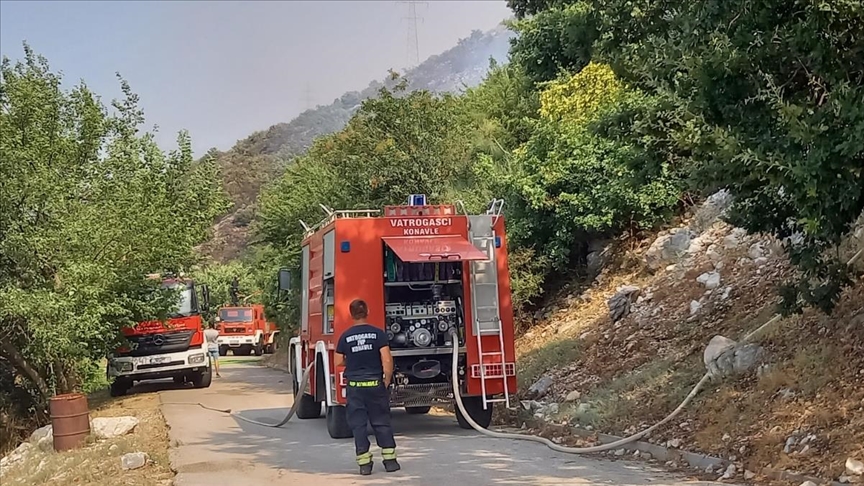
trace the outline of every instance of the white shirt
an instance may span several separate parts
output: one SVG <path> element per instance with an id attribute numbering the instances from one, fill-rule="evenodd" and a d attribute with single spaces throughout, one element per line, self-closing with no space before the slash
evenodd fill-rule
<path id="1" fill-rule="evenodd" d="M 219 331 L 213 328 L 209 328 L 204 331 L 204 335 L 205 339 L 208 344 L 208 349 L 214 349 L 218 347 L 217 339 L 219 335 Z"/>

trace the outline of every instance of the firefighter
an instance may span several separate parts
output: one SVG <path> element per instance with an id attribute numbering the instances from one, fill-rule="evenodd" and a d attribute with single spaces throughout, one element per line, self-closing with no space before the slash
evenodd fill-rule
<path id="1" fill-rule="evenodd" d="M 371 475 L 373 465 L 369 439 L 367 433 L 367 422 L 372 425 L 377 444 L 382 450 L 383 464 L 387 472 L 399 471 L 400 466 L 396 459 L 396 446 L 391 421 L 389 391 L 393 370 L 393 363 L 387 335 L 380 329 L 367 323 L 368 307 L 365 301 L 356 298 L 348 307 L 354 323 L 339 339 L 336 349 L 336 365 L 345 364 L 344 376 L 347 382 L 346 401 L 347 422 L 352 431 L 355 443 L 357 461 L 362 475 Z"/>

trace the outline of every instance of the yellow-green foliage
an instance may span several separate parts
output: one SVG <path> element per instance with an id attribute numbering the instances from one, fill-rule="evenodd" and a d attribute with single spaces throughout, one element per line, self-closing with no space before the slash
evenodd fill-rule
<path id="1" fill-rule="evenodd" d="M 624 84 L 617 78 L 608 65 L 591 62 L 581 72 L 547 83 L 540 95 L 540 115 L 551 121 L 563 122 L 576 126 L 585 125 L 590 121 L 597 118 L 599 112 L 612 105 L 621 98 L 625 88 Z"/>

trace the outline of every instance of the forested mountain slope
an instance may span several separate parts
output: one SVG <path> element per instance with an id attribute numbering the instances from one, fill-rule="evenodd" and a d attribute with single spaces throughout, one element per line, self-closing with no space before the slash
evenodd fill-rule
<path id="1" fill-rule="evenodd" d="M 216 225 L 213 238 L 200 249 L 218 261 L 224 262 L 239 255 L 246 245 L 248 224 L 254 213 L 254 203 L 263 184 L 276 178 L 294 157 L 303 153 L 312 143 L 315 138 L 342 130 L 365 98 L 375 97 L 381 87 L 392 88 L 397 81 L 391 75 L 383 79 L 370 82 L 365 89 L 345 93 L 330 104 L 305 111 L 289 122 L 277 124 L 241 140 L 227 152 L 211 151 L 208 155 L 214 157 L 221 169 L 225 188 L 232 200 L 234 206 Z M 468 87 L 480 84 L 488 71 L 491 57 L 498 63 L 506 61 L 513 32 L 502 25 L 485 33 L 475 29 L 469 37 L 460 40 L 456 46 L 440 54 L 431 56 L 418 66 L 403 73 L 409 84 L 408 91 L 425 90 L 436 93 L 458 93 Z"/>

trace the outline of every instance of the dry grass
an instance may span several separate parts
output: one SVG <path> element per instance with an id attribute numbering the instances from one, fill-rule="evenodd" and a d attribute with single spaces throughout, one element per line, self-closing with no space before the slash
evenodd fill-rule
<path id="1" fill-rule="evenodd" d="M 87 447 L 62 453 L 36 451 L 23 462 L 13 465 L 3 472 L 2 485 L 7 486 L 64 486 L 68 485 L 113 486 L 122 484 L 129 486 L 164 486 L 172 484 L 174 474 L 170 468 L 168 454 L 168 430 L 159 407 L 159 400 L 157 394 L 144 394 L 116 400 L 108 398 L 107 393 L 101 392 L 90 399 L 91 417 L 136 416 L 140 422 L 132 433 L 118 438 L 96 442 L 91 438 Z M 146 452 L 150 459 L 145 466 L 135 470 L 122 470 L 120 456 L 133 452 Z"/>

